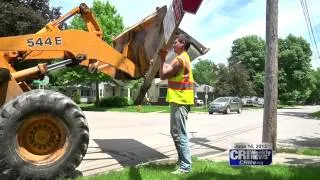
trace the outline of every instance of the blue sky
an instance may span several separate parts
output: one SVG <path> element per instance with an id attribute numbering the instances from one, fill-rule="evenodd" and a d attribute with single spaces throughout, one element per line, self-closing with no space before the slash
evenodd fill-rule
<path id="1" fill-rule="evenodd" d="M 207 58 L 212 60 L 216 63 L 227 63 L 227 59 L 230 55 L 232 41 L 243 36 L 255 34 L 265 39 L 265 18 L 266 0 L 203 0 L 203 1 L 196 15 L 190 14 L 186 14 L 181 22 L 180 27 L 210 49 L 208 53 L 200 58 Z M 279 0 L 279 21 L 278 34 L 280 38 L 284 38 L 290 33 L 298 36 L 302 36 L 310 43 L 313 52 L 312 63 L 313 68 L 320 67 L 320 57 L 317 58 L 313 41 L 311 41 L 301 7 L 300 0 Z M 110 3 L 115 6 L 119 13 L 123 18 L 125 26 L 130 26 L 135 24 L 148 15 L 155 11 L 155 8 L 165 5 L 169 6 L 173 0 L 109 0 Z M 320 0 L 306 0 L 308 5 L 310 17 L 313 25 L 319 51 L 320 49 L 320 13 L 319 9 L 320 5 Z M 93 0 L 50 0 L 50 6 L 62 6 L 62 13 L 66 13 L 73 8 L 84 2 L 90 7 L 92 4 Z"/>

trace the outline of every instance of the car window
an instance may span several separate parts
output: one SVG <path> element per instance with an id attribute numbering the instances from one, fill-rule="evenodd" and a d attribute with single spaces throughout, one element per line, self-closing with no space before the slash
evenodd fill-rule
<path id="1" fill-rule="evenodd" d="M 232 101 L 234 102 L 238 102 L 240 101 L 236 98 L 233 98 Z"/>
<path id="2" fill-rule="evenodd" d="M 220 97 L 215 100 L 213 101 L 216 102 L 228 102 L 230 98 L 224 97 Z"/>

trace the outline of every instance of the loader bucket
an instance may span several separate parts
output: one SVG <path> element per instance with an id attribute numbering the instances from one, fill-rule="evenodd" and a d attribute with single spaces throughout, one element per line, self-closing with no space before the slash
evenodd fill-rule
<path id="1" fill-rule="evenodd" d="M 113 47 L 128 58 L 133 61 L 136 67 L 136 77 L 140 77 L 145 75 L 149 68 L 153 58 L 157 52 L 157 49 L 163 36 L 163 27 L 162 23 L 166 14 L 167 10 L 166 5 L 160 8 L 156 8 L 156 11 L 142 20 L 138 23 L 130 27 L 125 31 L 113 39 Z M 191 41 L 191 45 L 188 51 L 191 59 L 192 60 L 206 53 L 209 49 L 205 47 L 181 29 L 177 29 L 177 34 L 184 33 L 188 36 Z M 116 79 L 130 79 L 126 74 L 122 72 L 117 70 L 115 76 Z M 167 59 L 171 59 L 174 55 L 172 50 L 168 53 Z"/>

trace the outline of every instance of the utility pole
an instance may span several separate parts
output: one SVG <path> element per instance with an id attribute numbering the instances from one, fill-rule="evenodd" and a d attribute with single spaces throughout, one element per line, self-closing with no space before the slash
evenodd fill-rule
<path id="1" fill-rule="evenodd" d="M 272 143 L 273 150 L 276 150 L 277 130 L 277 109 L 278 87 L 278 0 L 267 0 L 266 3 L 266 48 L 265 71 L 264 96 L 265 101 L 264 106 L 263 129 L 262 142 L 267 143 Z"/>

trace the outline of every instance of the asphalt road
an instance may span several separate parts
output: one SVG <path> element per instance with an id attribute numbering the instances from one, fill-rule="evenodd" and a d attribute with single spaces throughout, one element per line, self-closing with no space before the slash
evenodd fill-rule
<path id="1" fill-rule="evenodd" d="M 169 113 L 144 113 L 104 112 L 84 112 L 89 123 L 90 133 L 90 142 L 87 154 L 78 169 L 85 175 L 89 175 L 113 170 L 117 170 L 125 166 L 129 166 L 164 158 L 176 158 L 177 156 L 169 131 Z M 223 152 L 228 149 L 230 144 L 236 142 L 242 142 L 257 143 L 261 142 L 262 137 L 263 115 L 263 109 L 255 109 L 253 110 L 245 110 L 240 114 L 234 113 L 226 115 L 222 114 L 190 113 L 187 126 L 190 135 L 191 149 L 193 155 L 199 157 L 208 157 Z M 312 119 L 310 113 L 320 110 L 320 106 L 302 106 L 288 109 L 279 109 L 277 119 L 277 146 L 296 146 L 320 147 L 320 120 Z"/>

